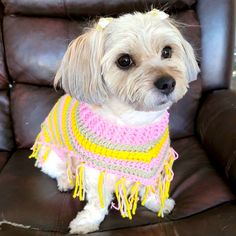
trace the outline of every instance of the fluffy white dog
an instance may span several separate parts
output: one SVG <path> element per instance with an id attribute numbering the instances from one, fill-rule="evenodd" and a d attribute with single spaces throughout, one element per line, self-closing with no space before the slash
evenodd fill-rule
<path id="1" fill-rule="evenodd" d="M 197 78 L 199 70 L 192 47 L 183 37 L 177 28 L 175 23 L 166 13 L 154 9 L 147 13 L 126 14 L 117 18 L 103 18 L 92 28 L 71 42 L 65 54 L 55 79 L 55 84 L 60 84 L 67 94 L 77 101 L 81 101 L 85 103 L 92 113 L 118 127 L 145 127 L 160 122 L 166 114 L 168 108 L 175 102 L 182 98 L 187 91 L 189 83 Z M 82 162 L 72 155 L 62 159 L 57 151 L 41 145 L 38 151 L 36 164 L 43 172 L 56 179 L 60 191 L 65 191 L 76 188 L 75 195 L 86 195 L 87 204 L 70 224 L 70 233 L 86 233 L 98 230 L 100 225 L 108 211 L 109 205 L 111 204 L 119 176 L 113 173 L 108 173 L 100 178 L 102 171 L 85 164 L 83 170 L 76 167 Z M 175 202 L 169 198 L 162 202 L 155 190 L 145 193 L 145 186 L 137 182 L 136 190 L 132 190 L 132 179 L 126 179 L 121 187 L 121 192 L 117 192 L 117 196 L 126 201 L 127 205 L 123 216 L 127 216 L 126 212 L 130 213 L 127 197 L 122 196 L 122 190 L 126 191 L 126 196 L 135 195 L 133 199 L 137 203 L 138 198 L 145 201 L 143 205 L 152 211 L 157 213 L 162 207 L 162 213 L 166 214 L 172 211 Z M 100 179 L 103 183 L 103 191 L 98 194 L 98 186 Z M 103 207 L 99 196 L 103 195 Z M 138 190 L 138 196 L 131 193 Z M 47 154 L 43 161 L 40 157 Z M 79 179 L 83 175 L 83 184 Z M 82 184 L 81 191 L 77 188 Z M 56 125 L 57 119 L 54 123 L 50 125 Z M 171 146 L 168 141 L 167 148 Z"/>

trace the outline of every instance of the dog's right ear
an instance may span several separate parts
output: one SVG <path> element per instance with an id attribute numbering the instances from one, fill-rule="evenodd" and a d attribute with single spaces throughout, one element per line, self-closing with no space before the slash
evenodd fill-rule
<path id="1" fill-rule="evenodd" d="M 73 97 L 79 100 L 87 103 L 98 104 L 102 103 L 106 100 L 107 96 L 106 86 L 103 81 L 102 76 L 101 60 L 103 56 L 104 52 L 104 38 L 103 31 L 93 28 L 84 34 L 80 36 L 71 42 L 63 58 L 60 66 L 55 77 L 54 84 L 55 87 L 59 86 L 63 88 L 65 92 L 69 94 Z"/>

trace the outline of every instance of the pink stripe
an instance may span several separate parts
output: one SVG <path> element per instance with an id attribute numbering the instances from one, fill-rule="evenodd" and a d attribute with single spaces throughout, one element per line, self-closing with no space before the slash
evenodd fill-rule
<path id="1" fill-rule="evenodd" d="M 143 145 L 151 141 L 156 139 L 163 134 L 168 125 L 169 114 L 167 111 L 164 115 L 161 121 L 155 124 L 149 126 L 141 127 L 135 128 L 137 127 L 128 127 L 110 123 L 104 120 L 100 117 L 91 111 L 87 104 L 81 102 L 80 107 L 80 116 L 81 120 L 87 129 L 91 131 L 98 136 L 103 139 L 105 139 L 114 143 L 122 144 L 137 145 Z"/>

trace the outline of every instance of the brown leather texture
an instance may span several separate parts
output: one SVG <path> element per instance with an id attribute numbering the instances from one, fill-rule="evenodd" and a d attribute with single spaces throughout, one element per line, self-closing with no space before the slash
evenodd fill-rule
<path id="1" fill-rule="evenodd" d="M 54 88 L 47 87 L 43 87 L 30 85 L 16 84 L 13 88 L 11 94 L 11 105 L 12 117 L 14 125 L 14 130 L 17 148 L 30 148 L 33 144 L 36 137 L 40 130 L 40 126 L 58 99 L 62 94 L 61 92 L 55 92 Z"/>
<path id="2" fill-rule="evenodd" d="M 16 82 L 40 85 L 52 86 L 52 82 L 54 78 L 56 71 L 69 43 L 76 37 L 80 35 L 83 29 L 88 24 L 80 21 L 78 22 L 60 19 L 42 18 L 31 18 L 23 17 L 9 16 L 4 18 L 3 26 L 5 46 L 8 68 L 11 77 Z"/>
<path id="3" fill-rule="evenodd" d="M 111 1 L 95 0 L 91 1 L 83 0 L 77 1 L 79 0 L 54 0 L 46 1 L 48 0 L 34 1 L 10 0 L 2 0 L 5 7 L 5 14 L 11 15 L 9 14 L 29 15 L 40 16 L 73 17 L 89 16 L 110 15 L 121 14 L 121 13 L 137 11 L 144 11 L 149 10 L 153 7 L 163 8 L 168 9 L 180 9 L 178 10 L 186 9 L 192 6 L 197 0 L 161 0 L 157 1 L 149 0 L 128 0 L 130 1 L 116 0 Z"/>
<path id="4" fill-rule="evenodd" d="M 198 126 L 198 132 L 202 142 L 205 148 L 208 152 L 213 162 L 218 164 L 218 165 L 224 173 L 230 182 L 236 194 L 236 127 L 235 125 L 236 121 L 236 92 L 232 91 L 224 90 L 226 91 L 216 91 L 209 95 L 201 108 L 198 118 L 197 122 Z"/>
<path id="5" fill-rule="evenodd" d="M 233 41 L 234 0 L 228 0 L 146 0 L 107 1 L 95 0 L 43 0 L 39 1 L 23 0 L 1 0 L 4 6 L 0 5 L 0 17 L 2 34 L 0 38 L 0 236 L 48 236 L 68 234 L 68 224 L 83 207 L 84 203 L 72 198 L 71 192 L 59 193 L 55 181 L 33 166 L 36 161 L 28 159 L 31 147 L 43 121 L 52 107 L 63 92 L 54 90 L 52 85 L 53 79 L 61 59 L 70 41 L 82 33 L 91 22 L 100 15 L 114 16 L 136 10 L 146 11 L 151 9 L 151 5 L 165 9 L 179 22 L 179 29 L 194 48 L 201 70 L 197 81 L 191 82 L 187 95 L 170 109 L 170 129 L 172 145 L 179 154 L 179 158 L 174 165 L 175 176 L 171 185 L 171 196 L 176 200 L 176 205 L 172 213 L 163 219 L 158 218 L 155 214 L 140 206 L 133 220 L 123 219 L 117 211 L 112 210 L 101 226 L 100 232 L 96 232 L 91 235 L 115 235 L 202 236 L 234 236 L 236 231 L 236 200 L 235 193 L 236 179 L 235 142 L 236 98 L 235 93 L 229 91 L 229 82 L 231 75 L 231 64 Z M 27 227 L 23 228 L 7 224 L 1 224 L 2 221 Z M 227 90 L 217 91 L 223 88 Z"/>
<path id="6" fill-rule="evenodd" d="M 78 211 L 82 209 L 84 203 L 72 198 L 71 192 L 65 193 L 60 193 L 57 188 L 56 182 L 44 174 L 38 169 L 34 167 L 34 161 L 27 158 L 30 153 L 28 150 L 19 150 L 13 155 L 1 174 L 0 183 L 0 189 L 5 189 L 1 195 L 0 207 L 2 214 L 8 221 L 30 226 L 44 231 L 54 231 L 67 232 L 69 223 L 75 216 Z M 111 230 L 166 222 L 177 220 L 202 212 L 213 207 L 235 199 L 235 197 L 223 179 L 212 166 L 205 152 L 194 137 L 173 141 L 173 146 L 180 155 L 180 158 L 174 163 L 174 170 L 175 176 L 171 188 L 171 196 L 176 200 L 176 206 L 172 214 L 165 217 L 164 219 L 158 218 L 156 214 L 151 212 L 143 207 L 139 207 L 135 216 L 132 221 L 122 218 L 117 210 L 112 210 L 101 225 L 101 230 Z"/>

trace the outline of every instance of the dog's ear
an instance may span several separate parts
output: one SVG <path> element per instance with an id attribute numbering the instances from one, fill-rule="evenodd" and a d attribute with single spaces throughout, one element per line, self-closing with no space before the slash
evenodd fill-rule
<path id="1" fill-rule="evenodd" d="M 184 60 L 186 68 L 186 76 L 188 80 L 188 84 L 189 83 L 197 79 L 197 76 L 200 71 L 194 52 L 194 51 L 191 45 L 183 38 L 182 43 L 182 44 L 184 51 L 185 55 L 184 56 Z"/>
<path id="2" fill-rule="evenodd" d="M 95 29 L 90 30 L 84 34 L 80 36 L 71 42 L 63 58 L 60 66 L 55 77 L 54 84 L 55 86 L 59 86 L 63 88 L 65 92 L 69 94 L 73 97 L 81 101 L 94 104 L 99 104 L 103 103 L 107 96 L 106 87 L 103 81 L 102 76 L 101 59 L 104 53 L 104 39 L 103 32 Z"/>

